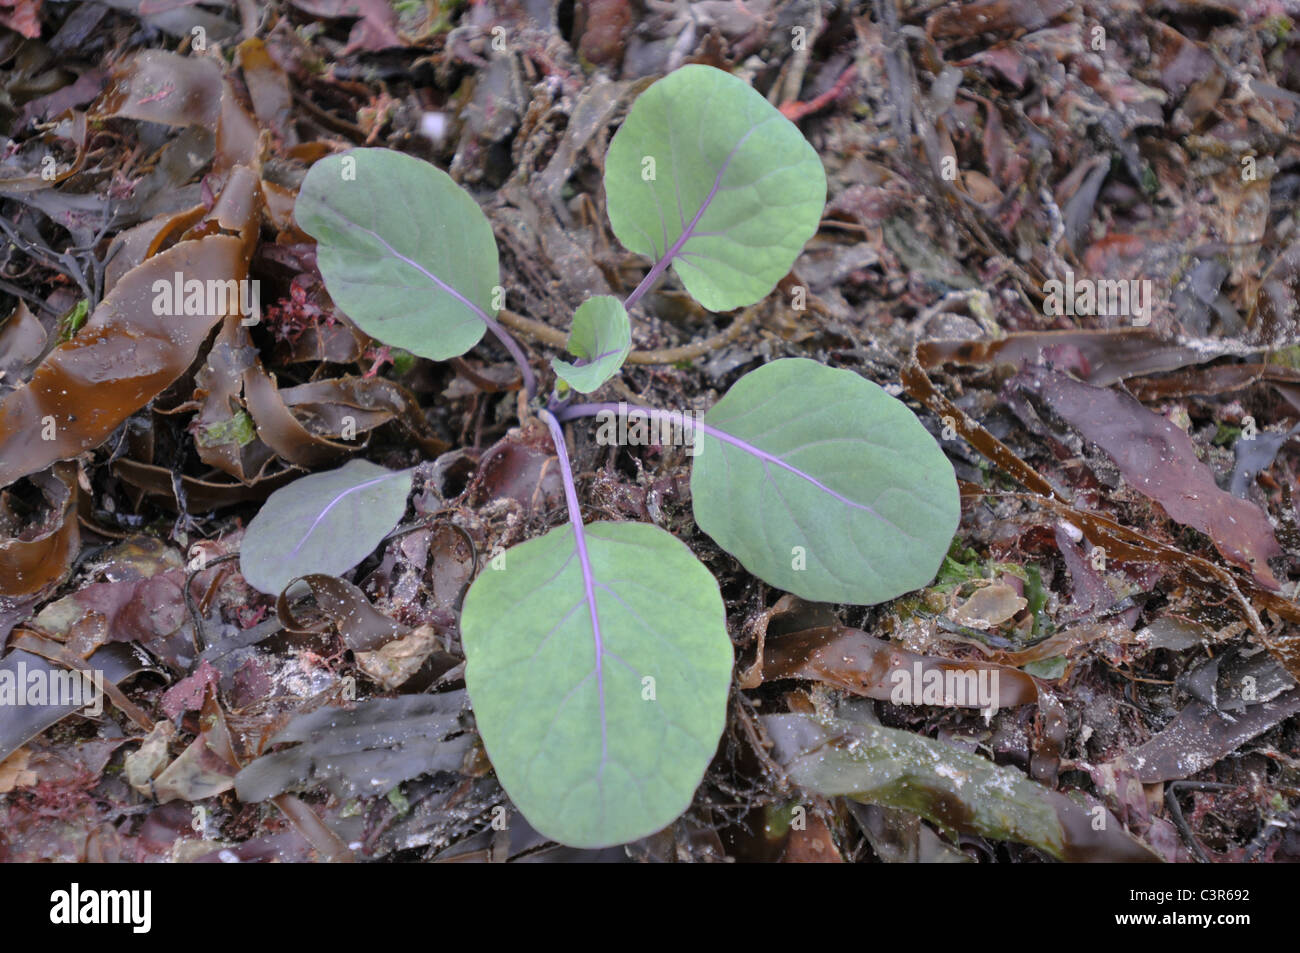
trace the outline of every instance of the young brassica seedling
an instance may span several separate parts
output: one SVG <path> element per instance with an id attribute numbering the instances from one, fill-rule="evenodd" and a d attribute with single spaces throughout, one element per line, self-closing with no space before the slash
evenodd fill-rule
<path id="1" fill-rule="evenodd" d="M 490 330 L 519 364 L 531 410 L 550 427 L 564 483 L 569 522 L 510 549 L 477 577 L 465 598 L 461 622 L 468 688 L 482 740 L 504 789 L 538 832 L 575 847 L 621 844 L 664 828 L 688 807 L 723 732 L 734 657 L 718 583 L 681 540 L 651 523 L 600 521 L 584 524 L 562 429 L 563 422 L 606 413 L 683 423 L 683 415 L 660 409 L 571 401 L 570 392 L 591 393 L 617 374 L 631 347 L 630 311 L 669 268 L 701 306 L 718 311 L 751 306 L 772 292 L 818 227 L 827 191 L 821 160 L 797 128 L 743 81 L 718 69 L 687 65 L 655 83 L 637 99 L 607 150 L 604 186 L 615 237 L 653 264 L 625 301 L 603 295 L 582 303 L 574 316 L 568 348 L 577 361 L 552 360 L 558 388 L 543 400 L 522 349 L 497 321 L 499 265 L 490 225 L 474 200 L 434 165 L 384 149 L 355 149 L 315 163 L 303 183 L 295 209 L 297 223 L 317 240 L 319 270 L 337 307 L 376 339 L 438 361 L 463 354 Z M 691 487 L 697 525 L 759 579 L 809 600 L 871 605 L 923 586 L 934 577 L 958 524 L 959 508 L 954 470 L 934 440 L 903 404 L 855 373 L 804 359 L 778 359 L 746 375 L 697 423 Z M 397 506 L 361 507 L 368 495 L 395 496 L 410 484 L 355 462 L 333 473 L 307 477 L 276 492 L 249 528 L 242 555 L 251 582 L 272 592 L 307 571 L 343 572 L 393 528 L 401 514 Z"/>

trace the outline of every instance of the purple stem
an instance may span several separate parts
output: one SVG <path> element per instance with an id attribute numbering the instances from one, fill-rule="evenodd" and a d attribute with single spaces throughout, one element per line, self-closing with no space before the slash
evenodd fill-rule
<path id="1" fill-rule="evenodd" d="M 720 189 L 721 183 L 730 163 L 737 152 L 757 126 L 745 133 L 728 154 L 717 173 L 712 187 L 692 219 L 660 260 L 655 263 L 651 269 L 624 302 L 625 310 L 630 311 L 635 304 L 652 287 L 682 249 L 687 241 L 694 236 L 694 230 Z"/>
<path id="2" fill-rule="evenodd" d="M 601 712 L 602 750 L 602 766 L 605 760 L 607 749 L 605 709 L 605 693 L 603 683 L 603 642 L 594 590 L 595 584 L 586 543 L 585 531 L 563 430 L 558 420 L 549 410 L 541 409 L 537 413 L 549 428 L 559 460 L 569 518 L 574 530 L 575 543 L 582 574 L 586 600 L 589 608 L 595 647 L 595 669 Z"/>
<path id="3" fill-rule="evenodd" d="M 527 395 L 530 400 L 535 396 L 537 387 L 536 380 L 528 361 L 521 348 L 515 340 L 504 327 L 481 311 L 476 310 L 477 315 L 484 320 L 490 330 L 507 350 L 520 368 L 524 381 Z"/>
<path id="4" fill-rule="evenodd" d="M 536 395 L 536 380 L 528 361 L 521 348 L 511 335 L 479 306 L 417 262 L 399 252 L 377 232 L 353 222 L 336 209 L 330 209 L 350 226 L 368 234 L 380 244 L 394 257 L 418 271 L 446 293 L 455 299 L 479 318 L 507 350 L 520 368 L 529 400 Z"/>
<path id="5" fill-rule="evenodd" d="M 689 232 L 683 232 L 682 236 L 673 245 L 667 254 L 658 261 L 654 265 L 624 302 L 624 309 L 630 311 L 636 303 L 656 282 L 671 262 L 674 256 L 679 252 L 685 240 L 690 237 Z"/>

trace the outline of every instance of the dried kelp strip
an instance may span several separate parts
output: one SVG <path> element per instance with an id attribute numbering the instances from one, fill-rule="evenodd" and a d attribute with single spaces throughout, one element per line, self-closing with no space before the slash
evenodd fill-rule
<path id="1" fill-rule="evenodd" d="M 774 755 L 794 782 L 825 797 L 846 796 L 861 802 L 910 811 L 948 830 L 1027 844 L 1064 862 L 1159 862 L 1159 857 L 1125 831 L 1119 821 L 1099 805 L 1091 809 L 1028 778 L 1015 768 L 998 766 L 982 757 L 916 734 L 859 721 L 802 714 L 767 715 L 759 719 L 774 744 Z"/>
<path id="2" fill-rule="evenodd" d="M 13 705 L 0 708 L 0 762 L 26 742 L 80 709 L 65 705 Z M 126 643 L 112 643 L 101 648 L 87 660 L 90 668 L 103 672 L 105 685 L 116 685 L 143 671 L 158 671 L 141 650 Z M 0 660 L 0 670 L 9 673 L 10 677 L 17 678 L 20 672 L 39 673 L 38 677 L 49 681 L 54 674 L 62 669 L 38 654 L 16 648 Z"/>
<path id="3" fill-rule="evenodd" d="M 373 651 L 387 643 L 411 634 L 411 628 L 385 616 L 374 607 L 359 588 L 344 580 L 324 574 L 311 574 L 300 578 L 310 590 L 317 607 L 330 621 L 324 626 L 313 624 L 296 616 L 287 597 L 288 587 L 277 599 L 277 614 L 283 628 L 296 633 L 319 632 L 332 623 L 352 651 Z"/>
<path id="4" fill-rule="evenodd" d="M 356 858 L 348 846 L 319 816 L 310 806 L 291 794 L 281 794 L 271 800 L 289 820 L 297 831 L 313 848 L 324 861 L 334 863 L 353 863 Z"/>
<path id="5" fill-rule="evenodd" d="M 962 497 L 996 496 L 1013 497 L 1042 506 L 1080 530 L 1094 546 L 1105 547 L 1108 558 L 1138 563 L 1156 562 L 1171 567 L 1225 595 L 1238 606 L 1255 636 L 1294 675 L 1300 675 L 1300 635 L 1270 632 L 1262 622 L 1254 603 L 1258 603 L 1289 622 L 1300 623 L 1299 605 L 1201 558 L 1191 555 L 1102 516 L 1077 509 L 1070 501 L 1016 454 L 937 390 L 925 370 L 951 360 L 977 364 L 987 342 L 980 341 L 919 343 L 902 372 L 903 389 L 941 418 L 949 419 L 953 427 L 973 447 L 1032 492 L 1028 493 L 1002 493 L 962 482 Z"/>
<path id="6" fill-rule="evenodd" d="M 985 673 L 982 684 L 994 684 L 991 675 L 996 672 L 998 692 L 996 707 L 1001 708 L 1037 702 L 1038 688 L 1032 677 L 1016 669 L 1000 665 L 919 655 L 874 637 L 861 630 L 844 626 L 811 628 L 766 638 L 762 673 L 764 681 L 791 678 L 813 679 L 874 699 L 888 701 L 897 697 L 896 687 L 904 683 L 910 686 L 907 703 L 912 703 L 913 693 L 919 700 L 922 683 L 936 673 L 938 685 L 945 684 L 944 673 L 973 674 L 979 683 L 979 673 Z M 967 708 L 992 707 L 972 690 L 957 698 L 946 698 L 940 703 Z M 965 679 L 958 679 L 958 686 L 966 685 Z"/>
<path id="7" fill-rule="evenodd" d="M 273 130 L 285 146 L 297 145 L 297 138 L 293 130 L 293 102 L 287 74 L 271 56 L 263 39 L 252 37 L 242 42 L 236 49 L 236 61 L 240 69 L 252 103 L 255 116 L 259 123 Z"/>
<path id="8" fill-rule="evenodd" d="M 1239 363 L 1218 365 L 1202 368 L 1191 368 L 1162 376 L 1134 378 L 1126 382 L 1127 389 L 1140 401 L 1150 401 L 1178 399 L 1194 396 L 1214 396 L 1241 390 L 1263 381 L 1274 383 L 1300 383 L 1300 371 L 1282 364 Z"/>
<path id="9" fill-rule="evenodd" d="M 1257 475 L 1270 467 L 1283 446 L 1300 432 L 1300 423 L 1287 430 L 1280 432 L 1261 431 L 1252 439 L 1240 439 L 1235 442 L 1234 449 L 1236 461 L 1229 483 L 1229 492 L 1236 497 L 1247 499 L 1248 489 Z"/>
<path id="10" fill-rule="evenodd" d="M 95 118 L 121 117 L 176 126 L 201 125 L 214 129 L 220 116 L 221 70 L 213 59 L 183 56 L 160 50 L 143 50 L 113 70 L 108 88 L 93 112 Z"/>
<path id="11" fill-rule="evenodd" d="M 1257 581 L 1273 590 L 1280 587 L 1266 561 L 1282 554 L 1267 515 L 1255 504 L 1220 489 L 1210 468 L 1199 459 L 1190 437 L 1168 419 L 1149 410 L 1121 391 L 1088 385 L 1044 366 L 1027 367 L 1016 382 L 1042 399 L 1051 411 L 1104 451 L 1113 460 L 1130 486 L 1158 503 L 1173 520 L 1203 532 L 1227 560 L 1252 572 Z"/>
<path id="12" fill-rule="evenodd" d="M 234 780 L 240 801 L 257 802 L 287 791 L 323 785 L 339 798 L 382 795 L 401 782 L 430 772 L 458 771 L 475 738 L 465 730 L 466 694 L 459 692 L 371 699 L 350 710 L 328 707 L 297 717 L 271 739 L 271 744 L 302 742 L 295 747 L 260 757 L 244 768 Z"/>
<path id="13" fill-rule="evenodd" d="M 351 376 L 315 381 L 283 389 L 280 393 L 286 407 L 315 434 L 336 438 L 352 439 L 392 421 L 402 426 L 424 453 L 432 457 L 448 449 L 449 445 L 434 434 L 413 395 L 399 384 L 384 378 Z"/>
<path id="14" fill-rule="evenodd" d="M 738 664 L 737 683 L 740 688 L 747 690 L 759 687 L 764 681 L 764 666 L 766 651 L 766 639 L 780 634 L 822 627 L 836 626 L 840 623 L 832 605 L 808 602 L 788 593 L 779 598 L 773 605 L 747 620 L 744 625 L 745 634 L 753 643 L 752 655 L 747 651 Z"/>
<path id="15" fill-rule="evenodd" d="M 962 363 L 978 363 L 987 352 L 982 341 L 961 342 L 926 342 L 915 347 L 908 363 L 901 372 L 902 385 L 908 394 L 922 403 L 982 454 L 1028 489 L 1039 495 L 1064 501 L 1065 497 L 1034 469 L 935 388 L 927 373 L 927 369 L 951 361 Z"/>
<path id="16" fill-rule="evenodd" d="M 1101 387 L 1133 377 L 1171 371 L 1205 362 L 1236 351 L 1218 342 L 1199 342 L 1196 347 L 1164 340 L 1152 329 L 1129 328 L 1114 330 L 1075 330 L 1013 333 L 994 340 L 933 340 L 919 343 L 914 351 L 921 366 L 929 370 L 948 363 L 975 366 L 1038 364 L 1046 356 L 1058 364 L 1073 364 L 1085 382 Z"/>
<path id="17" fill-rule="evenodd" d="M 238 102 L 228 79 L 224 78 L 216 61 L 209 58 L 188 57 L 160 50 L 144 50 L 114 69 L 107 89 L 91 111 L 92 119 L 126 118 L 180 127 L 196 125 L 216 131 L 216 154 L 213 169 L 220 178 L 239 165 L 256 166 L 259 153 L 257 124 Z"/>
<path id="18" fill-rule="evenodd" d="M 1071 0 L 978 0 L 955 7 L 943 7 L 928 16 L 926 22 L 926 33 L 937 40 L 970 40 L 982 34 L 1008 34 L 1042 29 L 1067 12 L 1072 6 Z"/>
<path id="19" fill-rule="evenodd" d="M 264 202 L 258 175 L 251 167 L 240 165 L 233 169 L 210 210 L 201 221 L 190 228 L 182 236 L 182 240 L 192 240 L 223 233 L 239 236 L 243 243 L 245 269 L 251 260 L 259 235 L 259 229 Z"/>
<path id="20" fill-rule="evenodd" d="M 1116 759 L 1133 771 L 1143 784 L 1188 778 L 1211 766 L 1249 741 L 1286 719 L 1300 712 L 1300 690 L 1292 690 L 1272 700 L 1249 707 L 1244 713 L 1230 714 L 1219 711 L 1202 701 L 1194 700 L 1187 705 L 1172 722 L 1144 744 Z"/>
<path id="21" fill-rule="evenodd" d="M 283 459 L 297 466 L 310 469 L 332 462 L 355 451 L 356 446 L 311 433 L 285 404 L 282 390 L 277 385 L 274 375 L 264 369 L 259 358 L 245 371 L 243 377 L 243 392 L 245 404 L 256 428 L 257 436 L 269 446 Z"/>
<path id="22" fill-rule="evenodd" d="M 53 124 L 39 136 L 26 140 L 17 157 L 20 163 L 38 167 L 29 172 L 22 172 L 11 168 L 8 163 L 0 166 L 0 194 L 21 199 L 23 194 L 47 189 L 71 177 L 82 169 L 85 159 L 88 126 L 86 114 L 75 110 L 70 116 Z M 56 163 L 52 170 L 52 175 L 47 172 L 44 160 L 53 156 L 44 146 L 55 139 L 64 139 L 76 143 L 76 153 L 72 163 L 65 165 Z M 30 158 L 22 153 L 31 152 Z"/>
<path id="23" fill-rule="evenodd" d="M 267 474 L 247 485 L 238 482 L 226 483 L 184 475 L 180 476 L 181 489 L 190 508 L 197 511 L 210 511 L 244 502 L 264 500 L 270 493 L 301 475 L 299 471 L 287 469 Z M 175 497 L 175 474 L 171 469 L 150 463 L 120 458 L 112 463 L 111 470 L 125 483 L 158 501 L 179 510 L 180 506 Z"/>
<path id="24" fill-rule="evenodd" d="M 76 670 L 93 677 L 95 668 L 84 659 L 71 651 L 63 644 L 26 630 L 19 630 L 13 633 L 10 643 L 12 647 L 35 654 L 62 665 L 69 670 Z M 110 679 L 103 682 L 103 691 L 116 706 L 146 732 L 151 732 L 155 725 L 150 715 L 133 702 Z"/>
<path id="25" fill-rule="evenodd" d="M 226 317 L 208 353 L 204 366 L 196 375 L 194 397 L 201 405 L 194 424 L 196 450 L 201 460 L 246 484 L 257 483 L 276 456 L 275 452 L 258 437 L 252 419 L 246 411 L 243 400 L 243 383 L 245 372 L 256 366 L 258 358 L 247 329 L 238 314 Z"/>
<path id="26" fill-rule="evenodd" d="M 107 252 L 104 276 L 104 293 L 109 292 L 119 280 L 145 260 L 164 248 L 175 243 L 184 232 L 203 219 L 208 210 L 202 204 L 178 211 L 161 213 L 144 222 L 119 232 L 111 241 Z"/>
<path id="27" fill-rule="evenodd" d="M 44 326 L 30 311 L 24 302 L 19 301 L 17 308 L 0 328 L 0 395 L 17 388 L 27 379 L 28 373 L 38 362 L 47 345 L 47 334 Z"/>
<path id="28" fill-rule="evenodd" d="M 989 647 L 982 649 L 987 656 L 1004 665 L 1019 666 L 1056 657 L 1068 657 L 1077 649 L 1103 639 L 1118 643 L 1135 638 L 1128 628 L 1112 622 L 1098 622 L 1081 624 L 1063 629 L 1021 651 Z"/>
<path id="29" fill-rule="evenodd" d="M 173 315 L 154 313 L 155 280 L 172 284 L 178 271 L 191 280 L 223 282 L 245 276 L 241 240 L 230 236 L 216 235 L 190 242 L 184 242 L 153 257 L 124 277 L 111 291 L 78 334 L 52 351 L 38 367 L 28 384 L 0 399 L 0 486 L 97 446 L 131 415 L 180 377 L 194 360 L 209 332 L 226 313 L 225 303 L 210 311 L 205 300 L 201 313 Z"/>
<path id="30" fill-rule="evenodd" d="M 74 467 L 65 463 L 33 475 L 31 481 L 45 498 L 46 506 L 44 517 L 34 525 L 23 525 L 13 513 L 4 493 L 0 493 L 0 596 L 10 597 L 34 594 L 63 579 L 79 549 L 80 535 L 76 515 L 78 492 Z"/>

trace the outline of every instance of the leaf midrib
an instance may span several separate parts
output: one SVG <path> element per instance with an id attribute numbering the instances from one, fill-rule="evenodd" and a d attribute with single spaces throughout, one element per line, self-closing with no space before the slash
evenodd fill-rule
<path id="1" fill-rule="evenodd" d="M 403 471 L 396 473 L 387 473 L 379 477 L 351 487 L 341 492 L 320 512 L 290 553 L 291 558 L 298 555 L 302 547 L 315 531 L 326 515 L 346 497 L 350 494 L 370 487 L 401 475 Z"/>
<path id="2" fill-rule="evenodd" d="M 319 198 L 321 205 L 337 215 L 341 221 L 374 239 L 389 255 L 414 269 L 427 278 L 443 291 L 470 311 L 489 328 L 494 324 L 485 311 L 454 287 L 443 280 L 416 261 L 402 254 L 377 232 L 355 221 L 343 211 L 328 202 L 323 198 Z"/>

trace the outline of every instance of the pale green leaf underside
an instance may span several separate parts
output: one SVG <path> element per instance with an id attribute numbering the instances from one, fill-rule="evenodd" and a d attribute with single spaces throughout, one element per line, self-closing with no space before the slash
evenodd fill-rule
<path id="1" fill-rule="evenodd" d="M 708 310 L 721 311 L 749 305 L 764 298 L 789 271 L 802 248 L 817 230 L 826 195 L 825 175 L 819 156 L 794 125 L 745 82 L 723 71 L 700 65 L 687 65 L 658 81 L 638 97 L 607 151 L 605 177 L 609 217 L 616 236 L 628 249 L 656 260 L 676 249 L 672 265 L 687 291 Z M 654 159 L 654 180 L 646 181 L 647 159 Z"/>
<path id="2" fill-rule="evenodd" d="M 959 521 L 959 496 L 953 468 L 934 439 L 906 406 L 854 372 L 826 367 L 808 359 L 782 359 L 744 376 L 703 418 L 704 423 L 771 456 L 767 460 L 705 432 L 690 481 L 697 524 L 751 572 L 769 584 L 813 601 L 870 605 L 890 599 L 930 583 L 937 572 Z"/>
<path id="3" fill-rule="evenodd" d="M 290 581 L 304 574 L 319 573 L 338 576 L 360 563 L 398 523 L 405 510 L 412 483 L 410 470 L 394 472 L 364 460 L 353 460 L 336 470 L 308 475 L 273 492 L 247 527 L 240 549 L 240 570 L 250 585 L 264 593 L 278 595 Z"/>
<path id="4" fill-rule="evenodd" d="M 575 847 L 609 846 L 640 838 L 667 826 L 686 809 L 716 749 L 724 724 L 733 656 L 717 582 L 682 542 L 653 524 L 597 522 L 585 527 L 604 652 L 598 657 L 571 524 L 506 551 L 504 569 L 485 568 L 466 595 L 461 623 L 467 666 L 465 675 L 479 731 L 501 784 L 531 825 L 546 836 Z M 646 676 L 654 679 L 655 700 L 644 699 Z"/>
<path id="5" fill-rule="evenodd" d="M 491 291 L 499 282 L 498 253 L 490 224 L 474 200 L 443 171 L 421 160 L 386 149 L 355 149 L 317 161 L 304 179 L 293 213 L 299 226 L 317 240 L 317 262 L 331 298 L 363 331 L 383 342 L 436 361 L 462 355 L 481 339 L 487 327 L 482 315 L 495 317 Z"/>
<path id="6" fill-rule="evenodd" d="M 587 362 L 580 366 L 556 358 L 552 359 L 552 365 L 558 376 L 574 389 L 583 393 L 590 393 L 597 389 L 619 370 L 631 349 L 631 330 L 629 317 L 621 301 L 613 296 L 604 295 L 591 298 L 584 302 L 575 313 L 568 343 L 568 352 Z"/>

